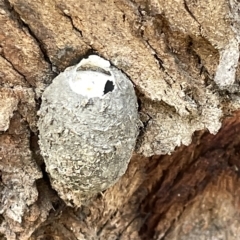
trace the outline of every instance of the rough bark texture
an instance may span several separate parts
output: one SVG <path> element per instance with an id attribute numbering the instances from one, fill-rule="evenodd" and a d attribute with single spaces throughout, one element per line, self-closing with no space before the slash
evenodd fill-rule
<path id="1" fill-rule="evenodd" d="M 240 4 L 234 0 L 195 1 L 191 0 L 118 0 L 114 1 L 94 0 L 69 1 L 57 0 L 0 0 L 0 165 L 1 176 L 0 193 L 0 231 L 2 239 L 180 239 L 239 239 L 240 232 L 239 189 L 240 108 L 239 89 L 240 71 L 239 60 L 240 22 L 239 12 Z M 139 113 L 143 123 L 135 151 L 125 174 L 114 186 L 99 194 L 89 205 L 74 209 L 66 206 L 51 186 L 38 145 L 37 112 L 40 106 L 42 93 L 55 76 L 91 53 L 95 53 L 105 58 L 128 76 L 134 84 L 140 106 Z"/>

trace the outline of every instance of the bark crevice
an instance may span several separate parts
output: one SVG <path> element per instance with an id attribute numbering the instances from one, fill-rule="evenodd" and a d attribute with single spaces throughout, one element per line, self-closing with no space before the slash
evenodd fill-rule
<path id="1" fill-rule="evenodd" d="M 34 90 L 34 86 L 32 86 L 30 82 L 27 80 L 26 76 L 17 69 L 11 61 L 7 58 L 6 57 L 4 53 L 4 51 L 3 49 L 0 53 L 0 56 L 6 60 L 11 66 L 13 70 L 17 73 L 24 79 L 25 83 L 27 83 L 29 86 L 30 88 L 30 86 L 33 87 L 33 91 Z M 1 44 L 0 46 L 1 48 Z"/>
<path id="2" fill-rule="evenodd" d="M 202 27 L 200 23 L 189 8 L 187 2 L 187 0 L 184 0 L 183 3 L 185 10 L 187 11 L 194 21 L 196 21 L 196 22 L 199 26 L 199 32 L 202 37 Z"/>
<path id="3" fill-rule="evenodd" d="M 49 57 L 46 49 L 44 46 L 44 45 L 31 28 L 27 23 L 23 21 L 21 16 L 19 12 L 14 8 L 14 5 L 10 5 L 12 4 L 7 0 L 3 0 L 6 2 L 9 9 L 12 15 L 13 13 L 14 15 L 14 17 L 20 25 L 21 26 L 25 27 L 32 38 L 38 46 L 40 50 L 45 61 L 50 65 L 50 69 L 55 73 L 59 73 L 57 66 L 54 66 Z"/>
<path id="4" fill-rule="evenodd" d="M 74 31 L 80 35 L 81 39 L 89 48 L 87 52 L 89 52 L 84 55 L 87 56 L 94 51 L 97 52 L 88 42 L 85 38 L 84 34 L 83 36 L 83 31 L 80 29 L 75 25 L 71 15 L 67 13 L 65 13 L 67 12 L 63 10 L 59 8 L 59 9 L 64 17 L 69 21 Z"/>
<path id="5" fill-rule="evenodd" d="M 49 57 L 46 49 L 40 39 L 38 39 L 38 38 L 34 32 L 28 24 L 22 20 L 22 18 L 20 14 L 9 1 L 10 0 L 4 0 L 7 7 L 9 11 L 13 17 L 13 19 L 15 19 L 22 28 L 26 28 L 28 32 L 32 38 L 38 46 L 41 52 L 44 59 L 50 66 L 51 70 L 55 73 L 59 73 L 57 66 L 54 66 Z"/>

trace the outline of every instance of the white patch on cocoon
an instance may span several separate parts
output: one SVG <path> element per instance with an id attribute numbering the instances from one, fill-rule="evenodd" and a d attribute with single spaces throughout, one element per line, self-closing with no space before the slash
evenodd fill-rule
<path id="1" fill-rule="evenodd" d="M 86 59 L 81 60 L 79 64 L 78 63 L 77 67 L 82 66 L 88 64 L 88 65 L 97 66 L 106 70 L 110 68 L 110 62 L 96 55 L 91 55 Z"/>
<path id="2" fill-rule="evenodd" d="M 73 69 L 72 75 L 70 72 L 69 75 L 69 83 L 70 87 L 75 93 L 80 94 L 89 98 L 97 97 L 101 98 L 105 95 L 104 92 L 105 86 L 107 82 L 107 81 L 111 81 L 115 87 L 115 83 L 114 79 L 113 74 L 109 75 L 103 72 L 102 72 L 93 69 L 97 69 L 96 68 L 96 67 L 100 68 L 107 72 L 111 73 L 110 66 L 110 62 L 96 55 L 92 55 L 87 58 L 88 59 L 84 59 Z M 81 67 L 88 66 L 88 69 L 89 70 L 81 70 Z M 92 65 L 93 70 L 90 68 Z"/>

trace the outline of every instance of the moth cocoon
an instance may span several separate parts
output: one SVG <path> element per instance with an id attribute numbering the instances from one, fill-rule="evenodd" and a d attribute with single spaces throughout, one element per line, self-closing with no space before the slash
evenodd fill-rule
<path id="1" fill-rule="evenodd" d="M 38 129 L 39 127 L 39 142 L 42 155 L 46 164 L 46 169 L 50 176 L 52 186 L 66 203 L 71 206 L 79 206 L 86 203 L 91 197 L 113 185 L 125 172 L 133 152 L 138 134 L 138 128 L 139 122 L 137 106 L 137 100 L 133 86 L 131 82 L 124 73 L 112 66 L 110 62 L 96 55 L 92 55 L 75 66 L 67 68 L 63 73 L 59 74 L 45 90 L 42 97 L 42 102 L 39 114 Z"/>

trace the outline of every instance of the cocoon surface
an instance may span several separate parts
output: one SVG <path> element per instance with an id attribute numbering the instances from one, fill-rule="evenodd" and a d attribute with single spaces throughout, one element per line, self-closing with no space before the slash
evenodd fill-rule
<path id="1" fill-rule="evenodd" d="M 46 164 L 46 169 L 50 176 L 52 186 L 58 193 L 61 198 L 70 206 L 79 206 L 82 204 L 86 204 L 88 199 L 111 186 L 125 173 L 133 151 L 135 146 L 138 130 L 139 121 L 137 107 L 137 100 L 133 86 L 130 80 L 121 71 L 110 65 L 108 61 L 95 55 L 92 55 L 75 66 L 68 68 L 62 73 L 58 75 L 43 93 L 38 125 L 40 138 L 39 142 L 42 155 Z"/>

